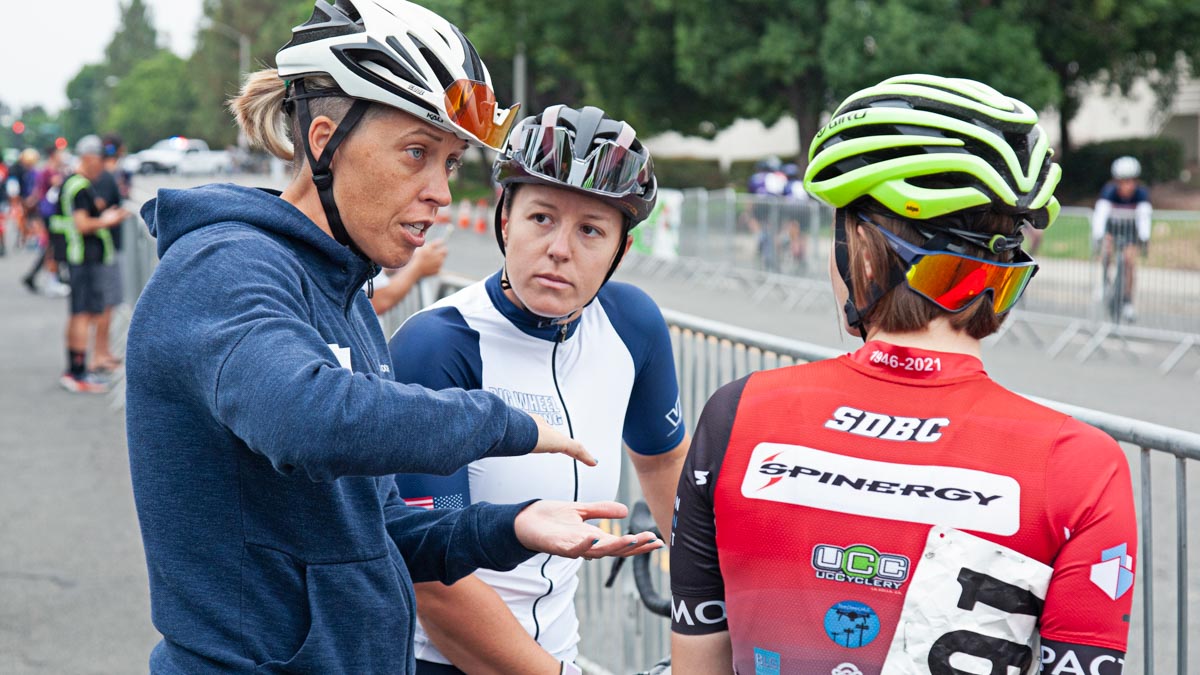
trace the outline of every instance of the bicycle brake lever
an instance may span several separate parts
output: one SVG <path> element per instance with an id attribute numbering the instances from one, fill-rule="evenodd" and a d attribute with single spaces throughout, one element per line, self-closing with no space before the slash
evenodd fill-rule
<path id="1" fill-rule="evenodd" d="M 604 588 L 611 588 L 614 584 L 627 558 L 616 558 L 613 563 L 610 573 L 604 584 Z"/>

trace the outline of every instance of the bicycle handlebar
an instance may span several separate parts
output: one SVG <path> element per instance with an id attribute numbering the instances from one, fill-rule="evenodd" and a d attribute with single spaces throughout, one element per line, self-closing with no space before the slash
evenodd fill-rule
<path id="1" fill-rule="evenodd" d="M 670 596 L 662 596 L 655 587 L 650 569 L 650 562 L 651 554 L 645 553 L 634 557 L 632 561 L 635 586 L 643 603 L 649 611 L 660 616 L 669 617 L 671 612 Z M 651 531 L 661 539 L 661 535 L 656 526 L 648 506 L 644 501 L 637 501 L 633 507 L 629 524 L 629 532 Z M 613 573 L 613 578 L 620 567 L 615 565 Z"/>

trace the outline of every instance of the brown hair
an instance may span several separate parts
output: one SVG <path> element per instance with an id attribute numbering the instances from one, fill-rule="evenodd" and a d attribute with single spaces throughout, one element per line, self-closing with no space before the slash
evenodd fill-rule
<path id="1" fill-rule="evenodd" d="M 948 312 L 914 291 L 902 282 L 884 295 L 866 315 L 865 325 L 888 332 L 912 332 L 922 330 L 937 317 L 946 317 L 954 329 L 963 331 L 975 339 L 981 339 L 997 332 L 1007 315 L 997 315 L 989 298 L 977 301 L 965 310 L 956 313 Z M 885 278 L 889 269 L 900 263 L 884 236 L 873 227 L 862 223 L 850 209 L 838 215 L 845 218 L 846 236 L 855 304 L 861 308 L 870 300 L 869 281 L 866 271 L 868 261 L 877 283 Z M 988 213 L 963 228 L 971 231 L 1014 235 L 1018 230 L 1018 222 L 1011 216 Z M 871 220 L 909 242 L 919 245 L 926 240 L 915 228 L 903 219 L 881 215 L 873 211 Z M 1013 253 L 994 254 L 982 249 L 971 249 L 974 257 L 1005 262 L 1012 261 Z"/>
<path id="2" fill-rule="evenodd" d="M 247 75 L 239 94 L 228 101 L 228 107 L 251 145 L 262 148 L 279 159 L 292 162 L 293 171 L 297 173 L 307 160 L 302 153 L 296 153 L 294 139 L 303 135 L 308 130 L 302 130 L 297 115 L 284 109 L 289 87 L 275 69 L 265 69 Z M 308 100 L 312 117 L 326 116 L 334 120 L 341 120 L 355 100 L 345 95 L 330 95 Z M 322 74 L 304 78 L 309 91 L 340 91 L 333 79 Z M 376 114 L 380 106 L 372 105 L 364 117 L 364 121 Z"/>

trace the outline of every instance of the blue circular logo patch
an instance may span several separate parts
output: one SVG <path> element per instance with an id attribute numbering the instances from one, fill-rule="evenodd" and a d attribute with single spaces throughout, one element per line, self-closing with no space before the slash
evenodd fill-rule
<path id="1" fill-rule="evenodd" d="M 857 648 L 870 644 L 880 633 L 880 621 L 875 611 L 864 603 L 846 600 L 833 605 L 827 612 L 824 619 L 824 628 L 827 635 L 832 641 L 842 647 Z"/>

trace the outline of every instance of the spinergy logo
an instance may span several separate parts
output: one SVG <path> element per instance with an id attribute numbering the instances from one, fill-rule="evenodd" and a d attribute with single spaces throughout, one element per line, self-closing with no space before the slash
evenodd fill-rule
<path id="1" fill-rule="evenodd" d="M 1011 536 L 1019 530 L 1020 485 L 1013 477 L 957 467 L 901 464 L 856 458 L 802 446 L 768 443 L 761 443 L 753 451 L 741 491 L 746 498 L 788 503 L 836 512 L 901 521 L 923 523 Z"/>
<path id="2" fill-rule="evenodd" d="M 891 590 L 899 590 L 909 577 L 910 561 L 906 556 L 883 553 L 866 544 L 858 544 L 844 548 L 835 545 L 819 544 L 813 548 L 812 564 L 818 578 Z"/>
<path id="3" fill-rule="evenodd" d="M 1132 587 L 1134 579 L 1133 569 L 1134 563 L 1133 556 L 1127 554 L 1127 544 L 1123 543 L 1118 546 L 1102 551 L 1100 558 L 1101 562 L 1091 565 L 1090 580 L 1113 600 L 1120 598 Z"/>

